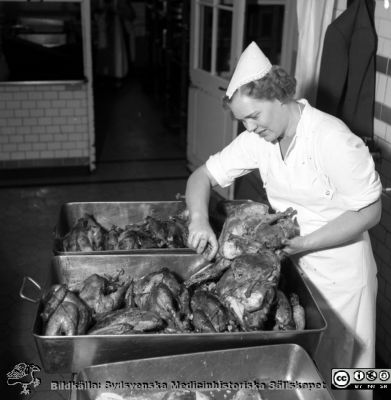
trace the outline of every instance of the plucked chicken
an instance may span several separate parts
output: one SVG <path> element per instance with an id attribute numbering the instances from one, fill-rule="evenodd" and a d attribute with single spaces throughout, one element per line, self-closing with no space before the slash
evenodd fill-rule
<path id="1" fill-rule="evenodd" d="M 81 251 L 86 252 L 112 250 L 126 250 L 157 248 L 186 248 L 188 233 L 186 214 L 182 212 L 180 215 L 170 216 L 164 220 L 151 216 L 147 216 L 144 221 L 137 223 L 126 225 L 124 228 L 114 225 L 108 230 L 98 223 L 96 218 L 92 215 L 86 214 L 76 222 L 70 231 L 61 239 L 63 252 L 76 252 Z"/>
<path id="2" fill-rule="evenodd" d="M 236 325 L 229 312 L 216 296 L 209 291 L 202 289 L 197 289 L 194 293 L 191 298 L 192 322 L 195 332 L 220 332 L 236 330 Z"/>
<path id="3" fill-rule="evenodd" d="M 80 335 L 85 333 L 91 324 L 92 313 L 89 307 L 74 293 L 66 289 L 65 285 L 54 285 L 51 289 L 48 297 L 44 300 L 46 301 L 43 312 L 41 314 L 45 326 L 44 331 L 44 335 L 63 335 L 67 336 L 72 335 Z"/>
<path id="4" fill-rule="evenodd" d="M 181 284 L 176 276 L 168 268 L 162 268 L 161 270 L 148 274 L 133 284 L 132 290 L 134 302 L 140 309 L 154 311 L 164 319 L 168 323 L 167 331 L 172 332 L 183 332 L 189 329 L 188 324 L 189 296 L 186 288 Z"/>
<path id="5" fill-rule="evenodd" d="M 217 283 L 216 290 L 218 296 L 223 302 L 235 315 L 242 329 L 246 331 L 263 329 L 268 318 L 275 299 L 275 295 L 280 275 L 280 261 L 276 254 L 269 250 L 265 250 L 261 253 L 255 254 L 246 254 L 239 256 L 233 260 L 231 266 Z"/>
<path id="6" fill-rule="evenodd" d="M 255 202 L 246 202 L 232 208 L 223 226 L 219 239 L 219 252 L 222 257 L 229 259 L 233 259 L 242 254 L 253 254 L 265 249 L 277 250 L 282 247 L 284 239 L 289 239 L 299 234 L 297 222 L 292 218 L 296 212 L 290 208 L 283 212 L 278 212 L 274 214 L 269 214 L 267 205 Z"/>
<path id="7" fill-rule="evenodd" d="M 88 332 L 89 335 L 112 335 L 155 331 L 160 330 L 164 325 L 164 321 L 157 314 L 150 311 L 141 310 L 136 308 L 125 308 L 100 315 L 97 319 L 96 323 Z"/>
<path id="8" fill-rule="evenodd" d="M 118 282 L 118 276 L 114 278 L 106 278 L 97 274 L 93 274 L 86 279 L 83 283 L 78 296 L 97 314 L 103 313 L 115 310 L 121 307 L 128 287 L 128 285 L 123 283 Z"/>

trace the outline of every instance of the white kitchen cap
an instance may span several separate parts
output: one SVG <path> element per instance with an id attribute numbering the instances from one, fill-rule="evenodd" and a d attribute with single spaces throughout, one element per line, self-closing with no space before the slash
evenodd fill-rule
<path id="1" fill-rule="evenodd" d="M 241 55 L 227 89 L 226 94 L 230 99 L 234 93 L 240 86 L 263 77 L 271 70 L 272 66 L 269 60 L 264 54 L 255 42 L 251 42 Z"/>

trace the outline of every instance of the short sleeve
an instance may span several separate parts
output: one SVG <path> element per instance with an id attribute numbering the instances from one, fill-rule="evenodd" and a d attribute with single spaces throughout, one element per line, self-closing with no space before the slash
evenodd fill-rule
<path id="1" fill-rule="evenodd" d="M 330 182 L 344 202 L 347 208 L 353 210 L 357 211 L 367 206 L 376 201 L 380 197 L 382 190 L 381 182 L 378 174 L 375 169 L 374 161 L 367 147 L 362 140 L 362 139 L 352 133 L 345 125 L 342 124 L 336 129 L 330 126 L 327 132 L 325 131 L 323 135 L 319 135 L 318 148 L 321 160 L 321 165 Z"/>
<path id="2" fill-rule="evenodd" d="M 262 158 L 262 147 L 261 138 L 256 134 L 245 131 L 236 138 L 227 146 L 221 151 L 209 157 L 206 163 L 206 166 L 209 172 L 221 187 L 226 187 L 232 184 L 235 179 L 246 174 L 259 167 L 259 159 Z"/>

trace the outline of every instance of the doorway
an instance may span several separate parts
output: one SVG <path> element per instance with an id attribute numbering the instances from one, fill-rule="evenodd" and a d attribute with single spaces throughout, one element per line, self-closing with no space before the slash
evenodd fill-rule
<path id="1" fill-rule="evenodd" d="M 280 64 L 289 72 L 293 72 L 297 34 L 295 36 L 296 6 L 295 1 L 287 0 L 192 0 L 191 16 L 190 59 L 189 67 L 191 83 L 189 91 L 187 150 L 189 168 L 193 170 L 206 161 L 210 155 L 222 149 L 245 129 L 231 118 L 229 111 L 223 109 L 222 101 L 231 76 L 242 51 L 251 41 L 255 41 L 270 59 L 273 64 Z M 226 189 L 216 189 L 220 194 L 228 198 L 236 197 L 234 185 Z M 242 182 L 253 178 L 243 177 Z M 254 185 L 259 187 L 259 181 Z"/>
<path id="2" fill-rule="evenodd" d="M 95 114 L 97 157 L 99 163 L 132 160 L 152 160 L 185 159 L 185 138 L 187 114 L 188 62 L 188 27 L 189 21 L 188 0 L 166 1 L 149 0 L 139 1 L 117 0 L 96 0 L 92 18 L 95 24 L 94 67 Z"/>

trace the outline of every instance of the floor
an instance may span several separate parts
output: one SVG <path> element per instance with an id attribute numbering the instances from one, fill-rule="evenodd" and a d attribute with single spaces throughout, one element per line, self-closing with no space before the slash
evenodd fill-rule
<path id="1" fill-rule="evenodd" d="M 186 167 L 185 148 L 179 144 L 184 142 L 177 133 L 163 126 L 159 105 L 144 89 L 141 81 L 128 79 L 120 85 L 107 81 L 96 87 L 96 127 L 98 160 L 96 170 L 92 173 L 82 170 L 25 171 L 10 177 L 0 176 L 0 255 L 2 274 L 0 284 L 0 395 L 6 400 L 62 400 L 69 399 L 70 390 L 51 390 L 51 382 L 56 381 L 69 381 L 72 375 L 66 374 L 59 375 L 46 373 L 42 370 L 36 373 L 42 382 L 27 395 L 20 394 L 21 386 L 7 386 L 6 375 L 19 363 L 42 365 L 32 333 L 34 322 L 37 316 L 37 305 L 20 298 L 19 293 L 24 277 L 30 277 L 44 286 L 48 278 L 49 266 L 52 255 L 53 231 L 62 203 L 85 201 L 157 201 L 174 200 L 177 193 L 184 193 L 188 171 Z M 28 284 L 23 292 L 35 299 L 40 293 Z"/>
<path id="2" fill-rule="evenodd" d="M 103 82 L 96 88 L 96 120 L 98 159 L 96 170 L 92 173 L 84 170 L 50 171 L 24 171 L 11 177 L 2 175 L 0 181 L 0 255 L 2 274 L 0 286 L 0 359 L 1 365 L 0 394 L 7 399 L 61 400 L 69 398 L 69 391 L 50 391 L 51 381 L 71 379 L 68 375 L 50 375 L 41 370 L 36 374 L 42 381 L 29 395 L 20 394 L 21 386 L 7 386 L 6 375 L 19 363 L 42 365 L 37 351 L 32 332 L 37 312 L 37 305 L 20 298 L 19 293 L 24 277 L 30 276 L 41 285 L 45 285 L 52 255 L 52 233 L 62 204 L 75 201 L 155 201 L 174 200 L 177 193 L 184 193 L 188 172 L 185 159 L 185 149 L 179 145 L 178 134 L 163 126 L 158 103 L 145 92 L 139 81 L 128 80 L 119 85 L 109 81 Z M 40 294 L 32 285 L 27 285 L 25 293 L 35 298 Z"/>

